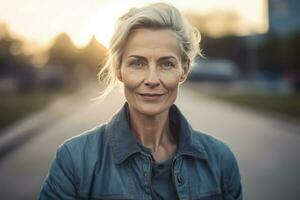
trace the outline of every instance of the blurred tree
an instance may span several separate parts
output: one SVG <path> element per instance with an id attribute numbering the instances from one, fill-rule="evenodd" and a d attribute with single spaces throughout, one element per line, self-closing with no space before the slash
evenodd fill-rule
<path id="1" fill-rule="evenodd" d="M 7 26 L 0 23 L 0 77 L 9 77 L 13 79 L 18 83 L 18 87 L 24 90 L 29 90 L 36 86 L 37 80 L 40 81 L 47 76 L 49 80 L 50 78 L 54 79 L 53 75 L 64 78 L 63 82 L 74 85 L 81 80 L 91 79 L 91 75 L 95 81 L 97 72 L 103 63 L 106 55 L 106 49 L 102 44 L 98 42 L 94 36 L 91 39 L 88 45 L 82 48 L 77 48 L 72 42 L 71 38 L 65 33 L 61 33 L 55 38 L 53 43 L 47 51 L 48 60 L 46 64 L 47 66 L 43 73 L 42 77 L 38 77 L 40 74 L 38 69 L 33 66 L 33 55 L 29 56 L 23 53 L 23 42 L 22 40 L 11 37 Z"/>
<path id="2" fill-rule="evenodd" d="M 106 48 L 96 40 L 95 36 L 93 36 L 87 46 L 81 48 L 77 48 L 72 42 L 70 38 L 66 33 L 61 33 L 63 34 L 58 35 L 54 41 L 53 45 L 49 49 L 49 56 L 48 65 L 51 65 L 52 68 L 56 67 L 65 69 L 63 70 L 66 74 L 66 81 L 73 84 L 77 83 L 79 80 L 83 80 L 91 77 L 88 76 L 95 76 L 93 77 L 96 81 L 96 75 L 99 68 L 103 62 L 106 54 Z"/>
<path id="3" fill-rule="evenodd" d="M 244 31 L 241 27 L 242 22 L 239 14 L 233 11 L 218 10 L 210 13 L 201 14 L 197 13 L 185 13 L 188 19 L 200 32 L 202 36 L 201 44 L 200 46 L 203 50 L 204 55 L 208 58 L 215 58 L 228 59 L 233 61 L 239 65 L 242 74 L 247 73 L 246 58 L 247 49 L 245 37 L 238 37 L 237 35 Z"/>
<path id="4" fill-rule="evenodd" d="M 10 77 L 15 79 L 17 83 L 17 87 L 23 91 L 28 91 L 32 90 L 35 84 L 36 78 L 36 73 L 34 68 L 31 62 L 31 57 L 25 55 L 22 50 L 23 43 L 21 40 L 14 38 L 10 35 L 9 31 L 6 25 L 0 24 L 0 77 Z"/>
<path id="5" fill-rule="evenodd" d="M 246 64 L 246 48 L 245 39 L 244 37 L 228 36 L 220 38 L 212 38 L 204 35 L 202 38 L 202 42 L 201 47 L 204 51 L 204 55 L 208 58 L 215 58 L 228 59 L 233 61 L 240 66 L 241 72 L 243 74 L 247 73 Z"/>
<path id="6" fill-rule="evenodd" d="M 283 37 L 269 33 L 267 39 L 260 44 L 258 48 L 258 53 L 259 69 L 265 71 L 286 75 L 290 80 L 296 89 L 300 89 L 300 47 L 300 31 L 296 32 L 293 32 Z"/>
<path id="7" fill-rule="evenodd" d="M 266 40 L 261 43 L 258 49 L 260 65 L 260 68 L 264 70 L 280 72 L 292 71 L 299 72 L 300 64 L 300 56 L 299 58 L 300 50 L 300 32 L 295 32 L 285 37 L 281 37 L 270 34 Z"/>
<path id="8" fill-rule="evenodd" d="M 278 38 L 276 36 L 270 35 L 268 39 L 261 43 L 258 48 L 259 68 L 264 71 L 269 71 L 278 72 L 278 73 L 282 72 L 284 63 L 283 59 L 284 55 L 284 51 L 279 50 L 285 46 L 284 41 L 282 41 Z"/>
<path id="9" fill-rule="evenodd" d="M 58 65 L 62 65 L 66 67 L 70 67 L 74 66 L 77 62 L 78 56 L 78 50 L 73 44 L 70 37 L 65 33 L 60 33 L 54 40 L 53 44 L 49 49 L 49 64 Z"/>
<path id="10" fill-rule="evenodd" d="M 51 47 L 50 47 L 48 51 L 49 53 L 49 58 L 46 66 L 50 66 L 52 71 L 58 71 L 63 74 L 64 80 L 65 78 L 64 82 L 73 86 L 77 85 L 76 74 L 76 67 L 78 62 L 79 64 L 80 60 L 80 50 L 76 48 L 71 39 L 66 33 L 61 33 L 55 38 L 53 43 Z"/>
<path id="11" fill-rule="evenodd" d="M 87 46 L 82 49 L 81 50 L 81 61 L 85 63 L 90 69 L 93 73 L 100 69 L 98 68 L 101 67 L 105 59 L 107 53 L 107 49 L 102 44 L 97 41 L 95 36 L 93 36 Z"/>
<path id="12" fill-rule="evenodd" d="M 287 41 L 287 49 L 286 53 L 288 58 L 287 59 L 288 65 L 290 70 L 292 70 L 300 74 L 300 31 L 298 32 L 294 32 L 296 33 L 291 34 Z"/>

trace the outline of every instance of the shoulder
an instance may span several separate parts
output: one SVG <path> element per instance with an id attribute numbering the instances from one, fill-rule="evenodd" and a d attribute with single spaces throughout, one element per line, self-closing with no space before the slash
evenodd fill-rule
<path id="1" fill-rule="evenodd" d="M 234 154 L 229 145 L 219 138 L 197 130 L 194 130 L 194 131 L 192 136 L 194 141 L 195 140 L 200 144 L 198 145 L 202 145 L 207 154 L 209 159 L 214 160 L 212 161 L 217 162 L 222 165 L 231 165 L 231 164 L 236 162 L 236 160 Z"/>
<path id="2" fill-rule="evenodd" d="M 70 138 L 64 141 L 60 146 L 60 148 L 64 148 L 68 150 L 70 152 L 71 156 L 74 155 L 77 157 L 82 154 L 89 153 L 89 151 L 92 151 L 101 147 L 106 143 L 107 139 L 107 134 L 105 134 L 105 131 L 107 124 L 104 123 L 96 126 L 90 129 L 85 131 L 80 134 Z"/>
<path id="3" fill-rule="evenodd" d="M 224 141 L 217 137 L 204 132 L 202 132 L 198 130 L 194 130 L 192 135 L 193 139 L 197 140 L 205 149 L 206 150 L 211 151 L 215 151 L 215 153 L 220 153 L 226 151 L 228 151 L 229 147 Z"/>
<path id="4" fill-rule="evenodd" d="M 242 194 L 241 177 L 239 168 L 237 160 L 229 145 L 228 145 L 220 139 L 210 135 L 198 131 L 194 131 L 194 138 L 200 142 L 203 146 L 208 155 L 208 161 L 212 165 L 218 167 L 222 182 L 222 187 L 224 191 L 236 199 L 242 199 Z"/>

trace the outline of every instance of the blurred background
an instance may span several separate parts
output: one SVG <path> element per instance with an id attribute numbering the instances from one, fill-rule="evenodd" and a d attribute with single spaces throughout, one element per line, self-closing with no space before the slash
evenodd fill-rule
<path id="1" fill-rule="evenodd" d="M 300 0 L 201 0 L 179 1 L 167 1 L 178 7 L 199 30 L 203 36 L 200 44 L 205 58 L 198 59 L 192 64 L 192 68 L 188 81 L 182 85 L 180 93 L 176 103 L 195 128 L 221 139 L 231 147 L 239 163 L 243 184 L 244 200 L 265 200 L 300 199 L 300 104 Z M 46 176 L 57 147 L 65 140 L 106 121 L 122 106 L 125 100 L 119 89 L 114 90 L 104 101 L 92 101 L 101 92 L 102 84 L 97 79 L 97 73 L 102 67 L 106 57 L 107 47 L 116 19 L 129 8 L 141 6 L 157 1 L 144 0 L 111 1 L 93 0 L 85 1 L 73 0 L 53 1 L 24 0 L 0 1 L 0 199 L 37 199 L 42 182 Z"/>

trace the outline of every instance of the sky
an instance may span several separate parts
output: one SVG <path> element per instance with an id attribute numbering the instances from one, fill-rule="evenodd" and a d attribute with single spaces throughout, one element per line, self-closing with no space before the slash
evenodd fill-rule
<path id="1" fill-rule="evenodd" d="M 94 34 L 98 41 L 107 46 L 111 34 L 113 30 L 114 24 L 117 18 L 130 7 L 138 7 L 149 3 L 158 2 L 151 0 L 87 0 L 51 0 L 47 1 L 35 0 L 0 0 L 0 22 L 6 23 L 9 27 L 10 31 L 18 36 L 22 36 L 30 42 L 41 46 L 50 44 L 51 40 L 57 35 L 62 32 L 68 33 L 71 37 L 74 43 L 78 46 L 85 46 Z M 254 27 L 256 32 L 261 33 L 267 31 L 267 19 L 266 0 L 172 0 L 160 0 L 160 2 L 168 2 L 172 4 L 182 11 L 190 11 L 202 13 L 206 13 L 215 10 L 230 10 L 237 11 L 247 23 Z"/>

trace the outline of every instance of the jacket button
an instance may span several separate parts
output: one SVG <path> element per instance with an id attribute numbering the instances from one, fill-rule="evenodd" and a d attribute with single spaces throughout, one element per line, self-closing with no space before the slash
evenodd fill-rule
<path id="1" fill-rule="evenodd" d="M 183 183 L 184 185 L 184 179 L 182 175 L 177 175 L 177 180 L 178 184 L 182 185 Z"/>

